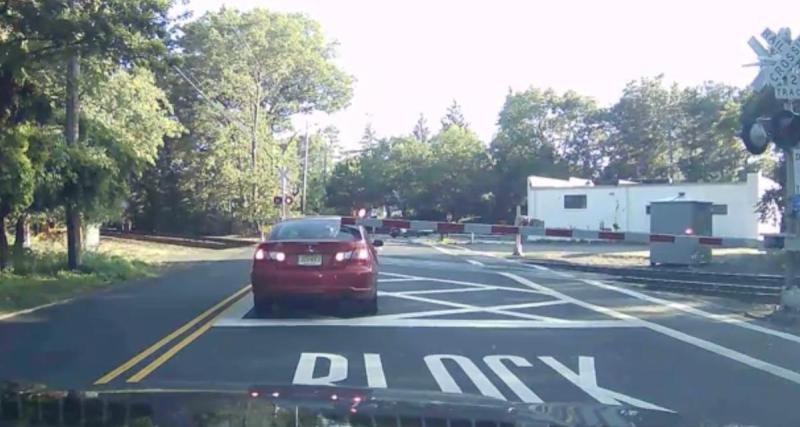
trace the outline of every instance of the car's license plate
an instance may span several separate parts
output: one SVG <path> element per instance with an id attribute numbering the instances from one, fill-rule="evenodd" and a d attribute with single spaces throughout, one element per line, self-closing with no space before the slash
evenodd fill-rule
<path id="1" fill-rule="evenodd" d="M 298 265 L 303 266 L 320 266 L 322 263 L 322 256 L 318 254 L 312 255 L 299 255 L 298 260 Z"/>

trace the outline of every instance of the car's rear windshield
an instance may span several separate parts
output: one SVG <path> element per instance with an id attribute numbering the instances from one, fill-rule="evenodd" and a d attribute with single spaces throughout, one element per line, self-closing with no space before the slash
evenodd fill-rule
<path id="1" fill-rule="evenodd" d="M 278 224 L 273 229 L 270 236 L 270 240 L 320 240 L 353 241 L 360 240 L 361 236 L 360 231 L 354 227 L 342 225 L 339 220 L 304 220 L 300 221 L 291 221 Z"/>

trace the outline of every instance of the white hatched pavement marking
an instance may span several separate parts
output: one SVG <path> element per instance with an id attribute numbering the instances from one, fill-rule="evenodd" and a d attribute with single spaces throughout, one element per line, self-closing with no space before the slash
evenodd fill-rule
<path id="1" fill-rule="evenodd" d="M 485 307 L 419 297 L 412 295 L 379 292 L 380 295 L 396 297 L 446 306 L 457 307 L 453 309 L 417 312 L 393 315 L 377 316 L 375 317 L 392 318 L 405 318 L 466 313 L 485 312 L 533 320 L 549 321 L 554 322 L 567 322 L 567 320 L 549 317 L 533 315 L 508 311 L 505 309 L 513 309 L 539 307 L 563 303 L 559 301 L 535 302 L 500 305 Z"/>
<path id="2" fill-rule="evenodd" d="M 734 314 L 718 314 L 712 313 L 690 306 L 686 304 L 652 296 L 630 289 L 608 284 L 599 280 L 583 279 L 579 279 L 584 283 L 593 286 L 625 294 L 641 300 L 647 301 L 718 322 L 726 323 L 746 329 L 762 333 L 773 336 L 793 342 L 800 343 L 800 336 L 762 326 L 752 323 L 742 316 Z M 515 260 L 510 260 L 506 259 L 506 261 L 542 271 L 546 271 L 566 277 L 574 277 L 573 275 L 554 270 L 544 266 L 534 265 L 519 262 Z M 500 260 L 505 258 L 498 257 Z"/>
<path id="3" fill-rule="evenodd" d="M 501 290 L 524 293 L 531 293 L 543 295 L 549 295 L 549 293 L 526 288 L 517 288 L 509 286 L 495 285 L 490 285 L 472 282 L 448 279 L 444 279 L 429 277 L 412 276 L 398 273 L 380 273 L 382 274 L 406 278 L 413 278 L 422 281 L 437 283 L 454 284 L 487 289 Z"/>
<path id="4" fill-rule="evenodd" d="M 493 287 L 491 288 L 463 288 L 441 289 L 411 291 L 393 292 L 394 294 L 413 295 L 421 295 L 451 293 L 479 292 L 484 292 L 493 290 L 497 290 L 498 288 Z"/>
<path id="5" fill-rule="evenodd" d="M 596 280 L 580 279 L 585 283 L 594 286 L 614 291 L 628 295 L 638 299 L 654 303 L 719 322 L 727 323 L 747 329 L 774 336 L 800 344 L 800 337 L 792 334 L 768 328 L 748 322 L 745 318 L 734 314 L 715 314 L 681 303 L 650 296 L 634 290 L 618 287 Z"/>
<path id="6" fill-rule="evenodd" d="M 800 343 L 800 336 L 755 324 L 742 316 L 734 314 L 717 314 L 708 312 L 683 303 L 668 300 L 652 296 L 627 288 L 611 285 L 600 280 L 580 279 L 579 280 L 589 285 L 625 294 L 641 300 L 650 302 L 718 322 L 726 323 L 746 329 L 762 333 L 773 336 L 796 343 Z M 514 260 L 507 259 L 494 254 L 475 251 L 467 248 L 463 248 L 463 252 L 472 252 L 494 257 L 505 261 L 541 271 L 546 271 L 564 277 L 574 278 L 575 276 L 571 274 L 559 271 L 543 266 L 524 263 Z"/>
<path id="7" fill-rule="evenodd" d="M 533 282 L 525 278 L 512 273 L 502 272 L 501 274 L 518 282 L 537 290 L 549 291 L 553 296 L 591 310 L 605 314 L 621 320 L 629 321 L 665 335 L 738 362 L 751 367 L 771 374 L 800 385 L 800 373 L 770 363 L 720 345 L 649 321 L 643 320 L 631 315 L 583 301 Z"/>
<path id="8" fill-rule="evenodd" d="M 404 282 L 408 282 L 419 281 L 418 279 L 414 278 L 394 278 L 392 279 L 379 279 L 380 283 L 387 283 Z"/>
<path id="9" fill-rule="evenodd" d="M 477 320 L 413 318 L 409 319 L 373 319 L 369 317 L 355 319 L 324 318 L 304 319 L 254 319 L 250 318 L 236 319 L 225 318 L 217 321 L 214 327 L 314 327 L 321 326 L 344 327 L 379 327 L 440 328 L 498 329 L 581 329 L 604 328 L 624 328 L 639 327 L 639 325 L 629 322 L 614 320 L 590 320 L 584 321 L 574 320 L 559 322 L 552 322 L 532 320 Z"/>
<path id="10" fill-rule="evenodd" d="M 476 260 L 468 259 L 466 259 L 467 262 L 473 265 L 475 265 L 481 267 L 485 267 L 485 264 Z"/>
<path id="11" fill-rule="evenodd" d="M 419 296 L 419 294 L 439 294 L 451 292 L 470 292 L 504 290 L 542 295 L 555 296 L 552 292 L 533 289 L 491 285 L 462 281 L 383 272 L 381 275 L 407 280 L 462 285 L 466 288 L 392 292 L 378 291 L 381 296 L 407 299 L 416 301 L 453 307 L 445 310 L 431 310 L 374 316 L 355 319 L 322 318 L 310 319 L 275 319 L 243 318 L 252 308 L 252 302 L 247 298 L 240 300 L 223 313 L 213 326 L 226 327 L 322 326 L 415 327 L 494 328 L 596 328 L 619 327 L 638 327 L 635 323 L 616 320 L 570 320 L 509 311 L 514 309 L 531 308 L 568 304 L 569 302 L 561 299 L 533 302 L 499 305 L 484 307 Z M 526 319 L 518 320 L 439 319 L 424 317 L 477 312 L 485 312 Z"/>

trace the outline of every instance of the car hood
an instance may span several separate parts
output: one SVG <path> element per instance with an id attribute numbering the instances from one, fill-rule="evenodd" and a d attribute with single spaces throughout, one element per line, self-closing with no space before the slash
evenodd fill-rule
<path id="1" fill-rule="evenodd" d="M 246 388 L 216 384 L 208 387 L 198 384 L 173 388 L 156 387 L 152 388 L 104 389 L 82 391 L 56 390 L 40 385 L 0 382 L 0 425 L 75 425 L 108 426 L 133 425 L 184 426 L 270 425 L 291 427 L 308 426 L 359 426 L 478 427 L 546 426 L 595 427 L 645 427 L 649 426 L 670 427 L 691 425 L 674 413 L 642 410 L 637 408 L 596 404 L 572 403 L 527 404 L 510 402 L 482 396 L 420 391 L 385 389 L 372 389 L 294 385 L 290 386 L 260 385 Z"/>

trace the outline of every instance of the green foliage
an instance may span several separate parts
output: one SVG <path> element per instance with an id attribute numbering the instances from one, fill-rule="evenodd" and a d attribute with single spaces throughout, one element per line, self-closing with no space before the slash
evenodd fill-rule
<path id="1" fill-rule="evenodd" d="M 460 104 L 454 99 L 452 103 L 447 109 L 445 115 L 441 120 L 441 125 L 443 130 L 447 129 L 451 126 L 457 126 L 465 129 L 469 126 L 464 117 Z"/>
<path id="2" fill-rule="evenodd" d="M 115 283 L 152 275 L 155 271 L 152 266 L 141 261 L 131 260 L 125 258 L 94 253 L 87 253 L 84 258 L 84 262 L 79 271 L 67 271 L 67 261 L 65 252 L 47 252 L 27 251 L 26 255 L 16 262 L 13 271 L 0 272 L 0 312 L 19 310 L 68 298 Z"/>
<path id="3" fill-rule="evenodd" d="M 31 125 L 26 124 L 10 128 L 0 127 L 0 216 L 4 217 L 16 211 L 27 208 L 31 203 L 33 194 L 35 173 L 30 158 L 28 157 L 29 141 L 35 130 Z"/>
<path id="4" fill-rule="evenodd" d="M 181 72 L 166 76 L 164 81 L 177 116 L 188 132 L 181 137 L 169 140 L 143 182 L 137 186 L 130 210 L 136 216 L 136 222 L 146 228 L 161 229 L 174 227 L 164 216 L 180 212 L 183 217 L 193 219 L 182 223 L 196 232 L 231 232 L 234 225 L 249 228 L 275 218 L 279 213 L 271 201 L 278 192 L 278 167 L 288 167 L 291 177 L 290 188 L 300 184 L 301 172 L 299 158 L 300 138 L 292 127 L 291 116 L 318 111 L 333 112 L 346 106 L 352 94 L 352 79 L 334 64 L 334 45 L 326 42 L 318 23 L 302 15 L 278 13 L 257 9 L 247 12 L 223 9 L 205 15 L 185 25 L 174 59 Z M 309 182 L 319 188 L 324 182 L 321 165 L 312 165 L 314 171 Z M 321 162 L 324 156 L 312 146 L 309 154 L 313 161 Z M 308 200 L 319 208 L 319 201 Z"/>
<path id="5" fill-rule="evenodd" d="M 526 196 L 527 178 L 530 174 L 555 177 L 565 177 L 568 173 L 568 167 L 558 154 L 557 144 L 564 138 L 565 117 L 559 115 L 561 99 L 554 91 L 531 88 L 526 91 L 508 94 L 498 119 L 498 131 L 490 147 L 490 152 L 494 161 L 493 176 L 495 203 L 493 217 L 498 220 L 512 221 L 515 206 L 521 204 Z"/>
<path id="6" fill-rule="evenodd" d="M 667 179 L 670 173 L 669 152 L 671 143 L 674 155 L 680 148 L 675 133 L 677 125 L 676 109 L 679 98 L 679 91 L 677 87 L 665 88 L 662 75 L 655 78 L 643 78 L 638 81 L 629 82 L 623 91 L 622 97 L 610 110 L 609 120 L 614 129 L 607 142 L 607 149 L 609 165 L 604 171 L 603 178 L 607 180 L 627 179 L 631 180 L 654 179 Z"/>

